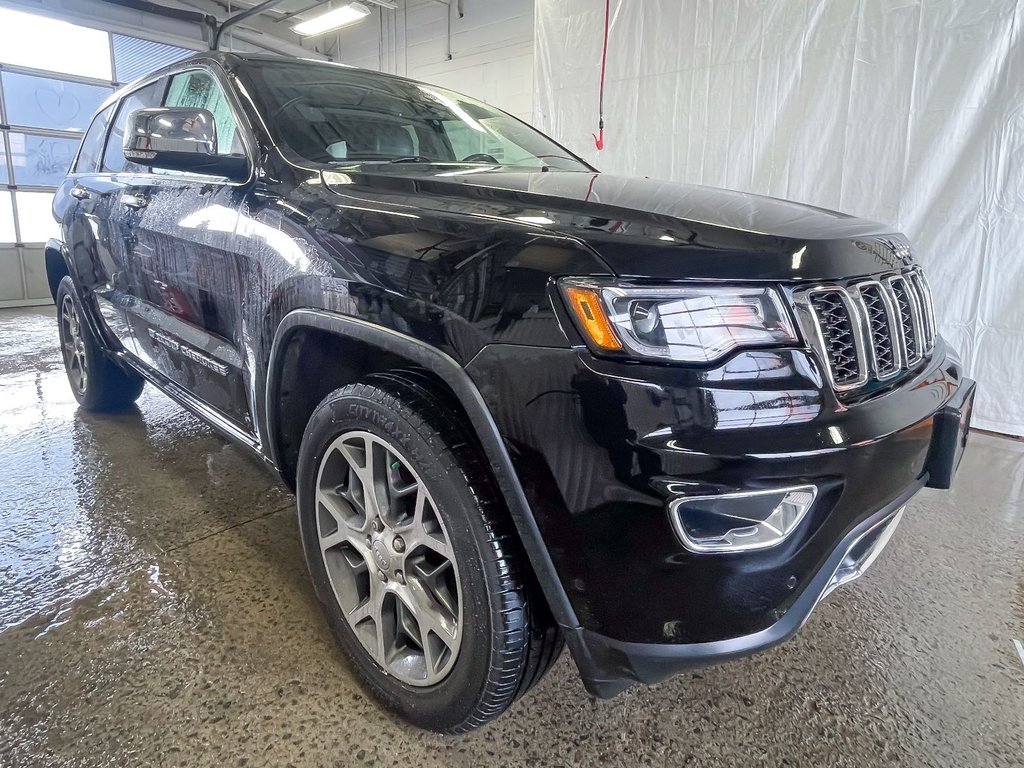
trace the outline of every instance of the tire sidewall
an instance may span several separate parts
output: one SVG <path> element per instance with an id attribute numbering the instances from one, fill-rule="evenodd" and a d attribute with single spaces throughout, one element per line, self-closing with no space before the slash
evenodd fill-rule
<path id="1" fill-rule="evenodd" d="M 437 460 L 446 447 L 436 432 L 424 423 L 423 433 L 382 399 L 398 402 L 386 393 L 373 389 L 384 397 L 378 400 L 353 392 L 357 385 L 336 390 L 316 409 L 307 426 L 300 451 L 296 480 L 299 525 L 306 559 L 316 593 L 333 632 L 361 681 L 386 705 L 416 725 L 436 730 L 453 729 L 473 711 L 484 689 L 491 664 L 493 626 L 497 609 L 488 599 L 495 576 L 488 572 L 480 545 L 487 540 L 482 517 L 477 510 L 478 501 L 459 467 Z M 363 648 L 343 614 L 333 592 L 320 551 L 316 521 L 315 486 L 323 455 L 338 436 L 353 430 L 364 430 L 387 440 L 410 463 L 429 490 L 443 522 L 457 563 L 461 594 L 462 638 L 456 662 L 446 678 L 432 687 L 419 687 L 406 684 L 385 672 Z"/>

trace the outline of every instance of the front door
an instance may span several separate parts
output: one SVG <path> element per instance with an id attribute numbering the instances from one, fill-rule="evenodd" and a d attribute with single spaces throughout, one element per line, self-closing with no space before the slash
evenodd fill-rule
<path id="1" fill-rule="evenodd" d="M 146 169 L 125 175 L 118 213 L 122 231 L 130 234 L 127 278 L 131 299 L 126 307 L 139 358 L 144 364 L 220 414 L 242 432 L 252 435 L 253 428 L 242 339 L 241 298 L 244 277 L 234 241 L 243 191 L 223 179 L 196 174 Z M 218 151 L 230 154 L 243 152 L 234 119 L 226 103 L 222 87 L 208 70 L 192 70 L 171 76 L 161 102 L 165 106 L 193 106 L 211 110 L 218 128 Z M 125 112 L 114 126 L 123 131 L 128 116 Z"/>

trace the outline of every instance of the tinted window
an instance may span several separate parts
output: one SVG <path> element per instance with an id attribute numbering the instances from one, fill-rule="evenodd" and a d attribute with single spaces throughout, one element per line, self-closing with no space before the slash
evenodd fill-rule
<path id="1" fill-rule="evenodd" d="M 217 133 L 217 154 L 244 154 L 238 134 L 237 124 L 223 89 L 210 73 L 200 70 L 194 70 L 174 75 L 171 79 L 164 105 L 170 107 L 192 107 L 210 110 L 214 117 Z"/>
<path id="2" fill-rule="evenodd" d="M 100 157 L 102 152 L 105 135 L 115 105 L 110 105 L 96 115 L 83 139 L 75 169 L 76 172 L 93 173 L 98 170 Z"/>
<path id="3" fill-rule="evenodd" d="M 588 167 L 534 128 L 484 103 L 441 88 L 327 64 L 251 60 L 240 69 L 248 91 L 255 98 L 276 140 L 302 157 L 319 163 L 340 164 L 383 163 L 396 160 L 413 160 L 453 164 L 509 165 L 531 167 L 547 166 L 584 171 Z"/>
<path id="4" fill-rule="evenodd" d="M 140 109 L 160 106 L 167 79 L 161 79 L 124 97 L 121 101 L 111 128 L 103 157 L 102 169 L 109 172 L 147 173 L 148 168 L 126 160 L 123 153 L 123 141 L 129 117 L 134 112 Z"/>

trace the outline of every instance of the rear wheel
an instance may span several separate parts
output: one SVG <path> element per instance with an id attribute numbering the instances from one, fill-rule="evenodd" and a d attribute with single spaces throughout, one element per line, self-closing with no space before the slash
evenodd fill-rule
<path id="1" fill-rule="evenodd" d="M 495 718 L 544 674 L 562 649 L 560 635 L 529 580 L 529 572 L 485 463 L 453 412 L 407 374 L 379 376 L 335 391 L 316 409 L 305 432 L 298 467 L 299 518 L 305 552 L 316 591 L 334 633 L 364 686 L 383 704 L 417 726 L 443 732 L 464 732 Z"/>
<path id="2" fill-rule="evenodd" d="M 98 344 L 84 319 L 84 313 L 70 276 L 64 276 L 59 285 L 57 299 L 59 336 L 64 364 L 72 392 L 81 406 L 89 410 L 102 411 L 121 409 L 133 403 L 139 397 L 144 385 L 143 379 L 136 374 L 128 373 L 107 357 Z"/>

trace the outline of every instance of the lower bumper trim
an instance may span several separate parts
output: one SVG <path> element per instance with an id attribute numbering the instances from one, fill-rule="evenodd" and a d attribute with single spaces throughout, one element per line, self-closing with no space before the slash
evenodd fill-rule
<path id="1" fill-rule="evenodd" d="M 898 498 L 862 522 L 846 535 L 814 578 L 785 614 L 771 626 L 748 635 L 711 642 L 686 644 L 655 644 L 620 641 L 580 628 L 566 631 L 568 643 L 571 647 L 585 685 L 590 693 L 601 698 L 610 698 L 638 683 L 655 684 L 685 670 L 715 664 L 767 650 L 792 637 L 807 620 L 817 604 L 831 592 L 861 576 L 875 560 L 891 538 L 909 500 L 924 485 L 922 480 L 909 488 Z"/>

